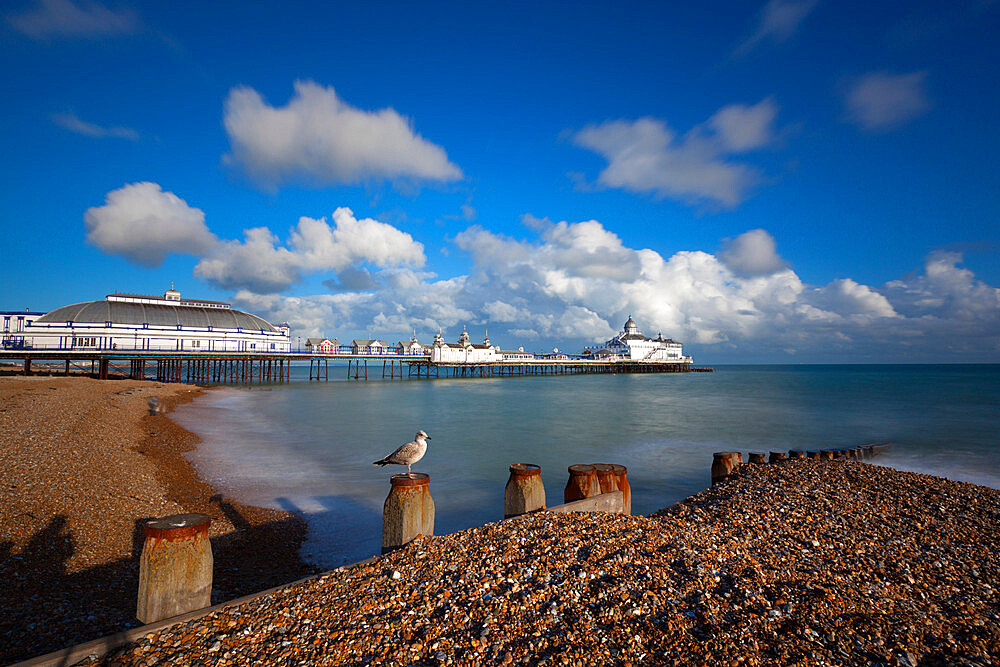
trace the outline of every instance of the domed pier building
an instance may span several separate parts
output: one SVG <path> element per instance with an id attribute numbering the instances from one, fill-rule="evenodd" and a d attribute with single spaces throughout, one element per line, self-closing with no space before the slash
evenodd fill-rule
<path id="1" fill-rule="evenodd" d="M 605 343 L 604 350 L 598 351 L 605 356 L 631 361 L 638 361 L 688 364 L 692 363 L 692 357 L 683 355 L 682 344 L 672 339 L 664 339 L 661 333 L 655 340 L 646 336 L 639 332 L 637 325 L 630 315 L 625 323 L 623 331 Z"/>
<path id="2" fill-rule="evenodd" d="M 290 351 L 290 331 L 287 324 L 274 325 L 255 315 L 232 308 L 229 303 L 195 299 L 182 299 L 179 291 L 172 288 L 162 296 L 110 293 L 104 300 L 86 302 L 60 307 L 35 319 L 22 330 L 24 347 L 30 349 L 129 350 L 204 352 L 242 352 L 281 353 Z"/>

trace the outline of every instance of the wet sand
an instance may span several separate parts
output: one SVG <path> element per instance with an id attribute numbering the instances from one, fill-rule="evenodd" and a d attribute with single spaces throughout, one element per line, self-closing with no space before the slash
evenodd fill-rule
<path id="1" fill-rule="evenodd" d="M 0 377 L 0 578 L 0 606 L 0 664 L 27 658 L 140 625 L 134 617 L 143 520 L 184 512 L 201 512 L 214 517 L 211 531 L 215 561 L 213 604 L 300 578 L 315 570 L 300 560 L 297 552 L 307 530 L 303 520 L 285 512 L 243 505 L 219 495 L 214 488 L 200 480 L 183 453 L 195 447 L 199 439 L 164 416 L 149 416 L 147 404 L 152 396 L 160 397 L 168 410 L 204 392 L 191 386 L 129 380 L 99 381 L 84 377 L 14 377 Z"/>

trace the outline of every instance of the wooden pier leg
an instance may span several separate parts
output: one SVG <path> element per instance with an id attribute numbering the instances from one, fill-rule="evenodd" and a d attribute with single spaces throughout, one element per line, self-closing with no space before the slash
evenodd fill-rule
<path id="1" fill-rule="evenodd" d="M 68 376 L 69 375 L 70 365 L 70 361 L 68 358 L 65 362 L 65 366 L 64 375 Z"/>

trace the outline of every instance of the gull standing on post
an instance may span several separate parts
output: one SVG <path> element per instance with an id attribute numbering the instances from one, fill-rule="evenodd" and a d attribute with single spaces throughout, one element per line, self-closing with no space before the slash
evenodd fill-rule
<path id="1" fill-rule="evenodd" d="M 418 430 L 413 441 L 404 444 L 383 459 L 373 462 L 374 465 L 384 466 L 390 464 L 408 465 L 408 475 L 411 475 L 411 466 L 422 458 L 426 452 L 427 446 L 426 440 L 432 439 L 422 430 Z"/>

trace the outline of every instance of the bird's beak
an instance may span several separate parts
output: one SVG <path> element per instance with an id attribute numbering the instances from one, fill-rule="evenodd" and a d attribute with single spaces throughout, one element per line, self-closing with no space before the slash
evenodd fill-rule
<path id="1" fill-rule="evenodd" d="M 431 436 L 425 436 L 425 439 L 432 439 Z"/>

